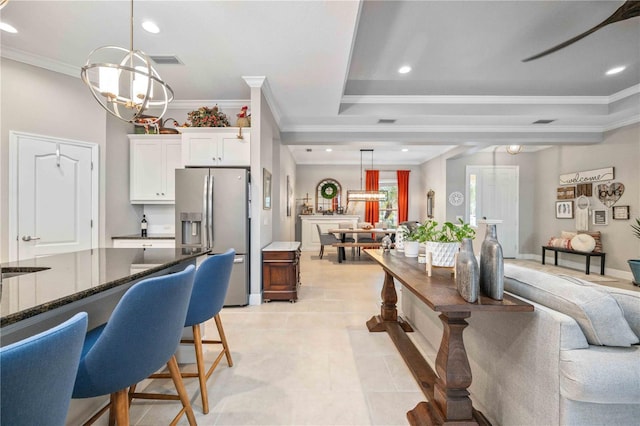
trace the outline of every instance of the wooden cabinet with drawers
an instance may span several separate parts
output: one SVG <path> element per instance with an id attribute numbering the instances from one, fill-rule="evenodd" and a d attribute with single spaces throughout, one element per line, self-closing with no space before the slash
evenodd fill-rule
<path id="1" fill-rule="evenodd" d="M 300 242 L 273 242 L 262 250 L 262 266 L 263 300 L 266 302 L 273 300 L 288 300 L 292 302 L 297 301 L 297 290 L 300 283 Z"/>

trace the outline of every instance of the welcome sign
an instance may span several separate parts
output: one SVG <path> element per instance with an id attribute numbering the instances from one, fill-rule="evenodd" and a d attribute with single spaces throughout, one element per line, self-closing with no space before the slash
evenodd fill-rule
<path id="1" fill-rule="evenodd" d="M 605 181 L 614 179 L 614 167 L 608 167 L 608 168 L 586 171 L 577 172 L 565 174 L 560 175 L 559 182 L 560 180 L 560 185 L 565 185 L 581 183 Z"/>

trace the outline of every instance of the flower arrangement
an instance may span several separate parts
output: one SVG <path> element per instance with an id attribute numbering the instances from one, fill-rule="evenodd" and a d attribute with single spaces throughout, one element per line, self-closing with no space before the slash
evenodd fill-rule
<path id="1" fill-rule="evenodd" d="M 221 111 L 217 105 L 211 108 L 201 107 L 196 110 L 192 111 L 187 114 L 187 122 L 182 126 L 187 127 L 229 127 L 230 125 L 226 115 Z"/>

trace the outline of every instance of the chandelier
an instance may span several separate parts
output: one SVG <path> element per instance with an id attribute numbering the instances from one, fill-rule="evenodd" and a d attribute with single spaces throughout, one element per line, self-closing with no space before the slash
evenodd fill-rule
<path id="1" fill-rule="evenodd" d="M 117 46 L 105 46 L 97 48 L 90 53 L 86 63 L 81 70 L 81 78 L 91 91 L 92 95 L 104 109 L 114 116 L 126 122 L 135 122 L 148 108 L 154 108 L 155 119 L 147 121 L 149 125 L 158 121 L 166 112 L 168 104 L 173 100 L 173 91 L 168 84 L 163 81 L 151 63 L 151 59 L 142 51 L 133 49 L 133 0 L 131 0 L 130 39 L 130 46 L 128 50 Z M 160 115 L 155 112 L 161 110 Z"/>
<path id="2" fill-rule="evenodd" d="M 362 190 L 362 177 L 363 159 L 362 161 L 363 151 L 371 152 L 371 166 L 373 169 L 373 149 L 360 149 L 360 190 L 347 190 L 347 204 L 351 201 L 362 201 L 369 202 L 373 201 L 378 202 L 387 200 L 387 191 L 372 191 Z"/>

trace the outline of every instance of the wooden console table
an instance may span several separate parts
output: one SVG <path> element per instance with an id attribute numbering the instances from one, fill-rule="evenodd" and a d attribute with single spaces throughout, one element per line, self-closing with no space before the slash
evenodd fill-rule
<path id="1" fill-rule="evenodd" d="M 417 262 L 415 258 L 407 258 L 392 251 L 383 253 L 379 250 L 369 249 L 364 251 L 381 265 L 385 272 L 385 279 L 381 294 L 382 302 L 380 315 L 373 316 L 366 324 L 370 332 L 387 332 L 396 346 L 426 397 L 427 402 L 422 402 L 406 414 L 411 425 L 433 425 L 452 424 L 461 425 L 490 424 L 481 412 L 474 410 L 467 388 L 471 385 L 472 379 L 471 371 L 463 340 L 463 332 L 468 323 L 464 320 L 470 317 L 473 311 L 528 312 L 535 310 L 533 306 L 505 293 L 503 301 L 497 301 L 482 295 L 476 303 L 468 303 L 459 295 L 449 271 L 434 271 L 431 277 L 427 276 L 424 265 Z M 397 315 L 397 296 L 394 285 L 394 278 L 415 295 L 432 310 L 441 313 L 440 318 L 443 324 L 443 335 L 436 359 L 435 372 L 430 366 L 406 334 L 413 329 Z"/>

